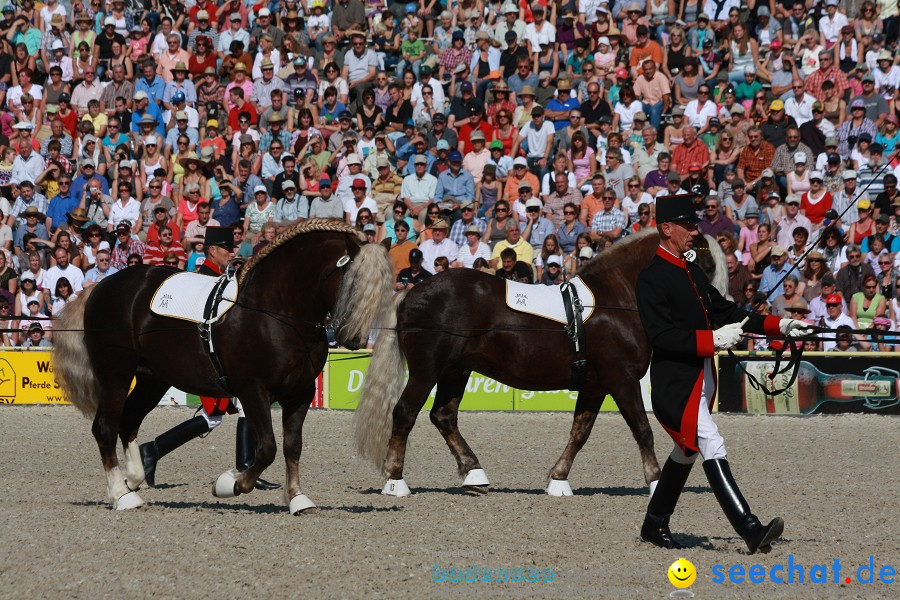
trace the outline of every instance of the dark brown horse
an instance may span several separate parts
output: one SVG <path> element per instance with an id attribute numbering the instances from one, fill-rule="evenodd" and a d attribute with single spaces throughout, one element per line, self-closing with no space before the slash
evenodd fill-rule
<path id="1" fill-rule="evenodd" d="M 573 351 L 564 326 L 537 316 L 511 310 L 504 302 L 505 282 L 473 269 L 454 269 L 429 279 L 395 299 L 395 309 L 377 341 L 357 413 L 356 436 L 359 455 L 374 462 L 388 479 L 383 493 L 402 496 L 410 493 L 402 475 L 408 436 L 434 384 L 438 387 L 430 417 L 455 456 L 464 487 L 486 493 L 489 482 L 479 461 L 457 429 L 457 414 L 469 376 L 474 370 L 515 388 L 530 390 L 553 390 L 566 388 L 570 382 Z M 611 394 L 639 446 L 645 480 L 653 490 L 660 471 L 653 447 L 653 436 L 642 401 L 639 381 L 647 370 L 651 351 L 637 313 L 634 287 L 639 272 L 648 264 L 659 243 L 655 229 L 622 241 L 586 264 L 579 274 L 594 296 L 596 304 L 592 317 L 585 323 L 588 366 L 586 382 L 578 394 L 569 443 L 550 472 L 547 492 L 553 495 L 572 495 L 568 477 L 574 459 L 587 440 L 605 395 Z M 713 251 L 724 271 L 724 256 L 713 240 Z M 409 380 L 404 389 L 404 358 L 408 366 Z"/>
<path id="2" fill-rule="evenodd" d="M 256 444 L 255 463 L 243 472 L 229 471 L 220 476 L 215 489 L 220 497 L 251 492 L 260 473 L 273 462 L 276 451 L 270 408 L 275 401 L 281 405 L 284 434 L 284 454 L 287 467 L 286 497 L 294 515 L 315 506 L 300 490 L 299 471 L 303 423 L 314 393 L 315 379 L 326 363 L 328 350 L 324 321 L 330 311 L 335 319 L 337 340 L 346 347 L 357 348 L 365 343 L 371 326 L 389 308 L 392 266 L 384 248 L 375 244 L 362 246 L 357 231 L 340 221 L 312 219 L 287 230 L 238 271 L 239 290 L 235 306 L 214 326 L 217 352 L 227 379 L 227 391 L 218 385 L 219 374 L 194 323 L 150 313 L 150 304 L 157 287 L 174 272 L 164 267 L 133 267 L 109 277 L 70 304 L 57 327 L 54 372 L 67 398 L 93 421 L 93 429 L 107 477 L 109 500 L 116 509 L 134 508 L 144 503 L 136 493 L 145 476 L 136 441 L 139 425 L 170 386 L 202 396 L 239 396 Z M 125 450 L 125 467 L 120 469 L 116 449 L 118 437 Z"/>

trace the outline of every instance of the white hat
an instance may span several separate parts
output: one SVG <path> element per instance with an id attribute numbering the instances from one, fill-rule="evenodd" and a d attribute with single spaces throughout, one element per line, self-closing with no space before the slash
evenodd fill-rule
<path id="1" fill-rule="evenodd" d="M 514 13 L 518 13 L 519 9 L 515 4 L 511 3 L 503 4 L 502 11 L 503 14 Z"/>
<path id="2" fill-rule="evenodd" d="M 111 16 L 107 16 L 104 21 L 104 26 L 109 25 L 114 25 L 116 24 L 116 20 L 115 18 Z"/>
<path id="3" fill-rule="evenodd" d="M 594 256 L 594 252 L 590 246 L 585 246 L 579 251 L 578 256 L 580 258 L 590 259 Z"/>
<path id="4" fill-rule="evenodd" d="M 254 194 L 262 192 L 264 193 L 268 193 L 268 191 L 265 185 L 260 184 L 260 185 L 255 186 L 254 190 Z"/>
<path id="5" fill-rule="evenodd" d="M 51 49 L 52 50 L 64 49 L 65 47 L 62 41 L 58 39 L 52 42 Z"/>
<path id="6" fill-rule="evenodd" d="M 793 153 L 793 159 L 794 163 L 807 163 L 807 157 L 805 153 L 801 151 Z"/>
<path id="7" fill-rule="evenodd" d="M 823 181 L 824 180 L 824 176 L 822 172 L 818 170 L 815 170 L 810 173 L 809 179 L 811 180 L 818 179 L 818 180 Z"/>
<path id="8" fill-rule="evenodd" d="M 136 92 L 133 97 L 134 100 L 149 99 L 148 95 L 145 91 L 141 90 Z"/>
<path id="9" fill-rule="evenodd" d="M 602 36 L 597 41 L 598 45 L 605 45 L 610 46 L 610 41 L 608 37 L 606 36 Z"/>
<path id="10" fill-rule="evenodd" d="M 158 142 L 156 137 L 152 136 L 147 136 L 143 138 L 143 143 L 145 146 L 148 145 L 158 145 Z"/>
<path id="11" fill-rule="evenodd" d="M 555 264 L 557 265 L 561 265 L 562 261 L 560 256 L 555 254 L 551 254 L 547 259 L 547 265 Z"/>
<path id="12" fill-rule="evenodd" d="M 29 122 L 25 121 L 20 121 L 22 122 L 16 123 L 13 127 L 13 129 L 20 130 L 33 130 L 34 128 L 33 124 Z"/>
<path id="13" fill-rule="evenodd" d="M 513 164 L 515 166 L 523 166 L 527 167 L 527 162 L 526 158 L 520 156 L 514 159 Z"/>
<path id="14" fill-rule="evenodd" d="M 532 208 L 541 208 L 542 206 L 541 200 L 532 196 L 525 204 L 525 209 Z"/>
<path id="15" fill-rule="evenodd" d="M 263 8 L 258 11 L 258 17 L 271 16 L 271 11 L 267 8 Z"/>
<path id="16" fill-rule="evenodd" d="M 361 161 L 358 155 L 354 153 L 348 155 L 346 161 L 347 165 L 360 164 L 361 164 Z"/>

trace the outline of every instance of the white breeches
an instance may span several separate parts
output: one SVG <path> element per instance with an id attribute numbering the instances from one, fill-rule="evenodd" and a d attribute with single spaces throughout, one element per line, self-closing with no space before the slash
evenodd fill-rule
<path id="1" fill-rule="evenodd" d="M 216 427 L 221 424 L 223 415 L 218 415 L 212 416 L 208 414 L 204 408 L 201 412 L 201 415 L 206 421 L 211 432 Z M 238 412 L 239 417 L 243 418 L 245 415 L 241 404 L 238 398 L 234 397 L 231 400 Z"/>
<path id="2" fill-rule="evenodd" d="M 697 445 L 704 460 L 715 459 L 725 459 L 727 455 L 724 440 L 712 418 L 709 409 L 710 399 L 714 396 L 716 388 L 713 372 L 713 363 L 711 358 L 707 358 L 704 363 L 703 382 L 697 417 Z M 681 464 L 692 464 L 699 455 L 695 453 L 688 457 L 679 446 L 675 446 L 669 457 Z"/>

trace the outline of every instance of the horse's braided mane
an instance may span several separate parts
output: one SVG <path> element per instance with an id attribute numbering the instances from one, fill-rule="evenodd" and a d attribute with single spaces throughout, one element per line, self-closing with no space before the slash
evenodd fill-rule
<path id="1" fill-rule="evenodd" d="M 350 234 L 363 241 L 362 233 L 352 226 L 339 219 L 327 219 L 316 218 L 303 221 L 289 228 L 277 236 L 271 243 L 266 245 L 259 253 L 250 258 L 238 272 L 238 284 L 242 284 L 252 269 L 278 248 L 299 235 L 315 232 L 336 232 Z"/>
<path id="2" fill-rule="evenodd" d="M 613 244 L 610 248 L 602 250 L 586 263 L 583 270 L 589 273 L 607 267 L 607 265 L 614 265 L 618 266 L 632 262 L 640 257 L 634 255 L 636 245 L 645 238 L 658 235 L 656 228 L 645 228 L 645 229 L 633 235 L 629 236 L 620 242 Z M 643 269 L 646 265 L 634 265 L 637 270 Z"/>

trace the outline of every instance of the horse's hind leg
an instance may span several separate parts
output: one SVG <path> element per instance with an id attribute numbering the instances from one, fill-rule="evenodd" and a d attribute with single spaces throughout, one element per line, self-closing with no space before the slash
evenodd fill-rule
<path id="1" fill-rule="evenodd" d="M 489 482 L 477 458 L 461 434 L 458 428 L 458 410 L 471 372 L 466 372 L 456 377 L 443 379 L 438 382 L 436 398 L 430 414 L 430 420 L 441 433 L 457 462 L 459 475 L 465 478 L 463 484 L 468 489 L 481 493 L 487 493 Z"/>
<path id="2" fill-rule="evenodd" d="M 640 389 L 639 378 L 629 377 L 624 377 L 610 383 L 611 392 L 618 406 L 620 412 L 631 430 L 640 450 L 645 480 L 650 487 L 650 494 L 652 495 L 656 483 L 660 476 L 660 468 L 654 450 L 653 434 L 644 407 Z"/>
<path id="3" fill-rule="evenodd" d="M 315 513 L 315 505 L 300 489 L 299 464 L 302 448 L 302 430 L 315 390 L 315 383 L 304 388 L 295 396 L 289 400 L 279 400 L 282 407 L 283 437 L 284 441 L 283 450 L 286 463 L 286 478 L 285 493 L 291 514 L 296 515 Z"/>
<path id="4" fill-rule="evenodd" d="M 124 449 L 125 457 L 124 473 L 127 485 L 131 490 L 137 490 L 145 478 L 143 463 L 141 459 L 139 447 L 136 440 L 139 427 L 151 410 L 158 405 L 160 399 L 168 388 L 169 384 L 149 375 L 139 374 L 136 378 L 136 383 L 135 387 L 126 399 L 121 422 L 119 436 Z"/>
<path id="5" fill-rule="evenodd" d="M 431 378 L 424 377 L 410 369 L 410 377 L 398 402 L 393 410 L 393 425 L 386 456 L 383 465 L 383 472 L 389 478 L 382 493 L 388 495 L 405 496 L 411 494 L 403 478 L 403 472 L 407 442 L 416 419 L 427 399 L 434 382 Z"/>
<path id="6" fill-rule="evenodd" d="M 107 475 L 108 496 L 114 508 L 120 510 L 135 508 L 144 504 L 136 492 L 129 488 L 117 457 L 117 438 L 119 437 L 126 398 L 134 365 L 125 364 L 120 354 L 119 358 L 102 357 L 98 360 L 107 372 L 107 376 L 101 379 L 98 391 L 100 397 L 97 411 L 91 428 L 100 450 L 102 463 Z"/>
<path id="7" fill-rule="evenodd" d="M 551 470 L 549 474 L 550 479 L 547 490 L 548 494 L 554 496 L 569 496 L 573 495 L 568 479 L 569 473 L 576 456 L 583 447 L 590 435 L 604 397 L 603 391 L 591 377 L 579 393 L 576 404 L 569 442 L 557 462 Z"/>

